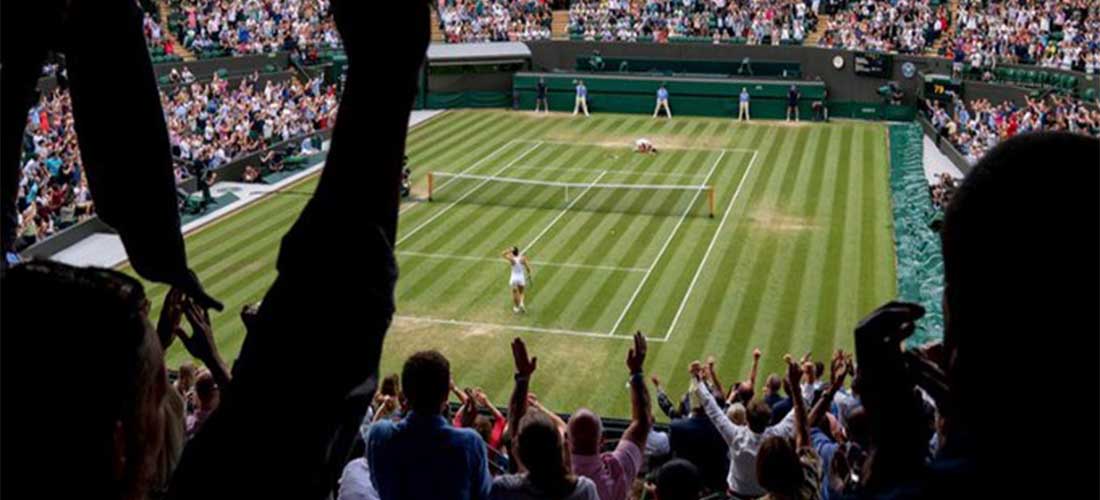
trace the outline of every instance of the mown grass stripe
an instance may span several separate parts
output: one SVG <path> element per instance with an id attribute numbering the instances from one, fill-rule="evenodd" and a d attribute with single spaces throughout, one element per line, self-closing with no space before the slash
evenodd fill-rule
<path id="1" fill-rule="evenodd" d="M 813 351 L 818 352 L 827 352 L 835 342 L 837 314 L 840 300 L 840 278 L 837 274 L 841 265 L 843 240 L 847 223 L 845 215 L 849 197 L 845 191 L 850 173 L 852 159 L 851 154 L 854 132 L 852 126 L 847 126 L 842 129 L 840 140 L 839 163 L 835 180 L 832 190 L 834 194 L 833 204 L 829 212 L 832 216 L 822 284 L 816 324 L 814 330 Z"/>

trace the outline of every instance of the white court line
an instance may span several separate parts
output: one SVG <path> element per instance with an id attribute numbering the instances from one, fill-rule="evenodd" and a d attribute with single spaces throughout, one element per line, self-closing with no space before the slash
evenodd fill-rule
<path id="1" fill-rule="evenodd" d="M 529 242 L 523 250 L 522 253 L 526 254 L 528 250 L 532 247 L 577 203 L 607 172 L 602 170 L 601 173 L 591 182 L 546 226 L 535 236 L 533 240 Z"/>
<path id="2" fill-rule="evenodd" d="M 653 261 L 643 276 L 642 280 L 631 296 L 628 302 L 620 315 L 610 330 L 606 335 L 613 336 L 648 279 L 653 270 L 656 266 L 667 249 L 670 243 L 675 236 L 691 209 L 694 205 L 701 191 L 697 191 L 686 209 L 659 251 L 658 255 Z M 723 149 L 709 170 L 703 184 L 707 182 L 727 152 Z"/>
<path id="3" fill-rule="evenodd" d="M 506 262 L 501 258 L 495 258 L 450 254 L 420 252 L 400 250 L 395 252 L 396 254 L 438 259 L 486 262 L 497 263 L 502 265 Z M 540 261 L 532 261 L 532 263 L 542 266 L 551 267 L 590 269 L 611 271 L 634 272 L 646 272 L 645 268 L 624 267 L 597 265 Z"/>
<path id="4" fill-rule="evenodd" d="M 736 189 L 709 244 L 702 259 L 699 264 L 687 291 L 682 300 L 671 324 L 663 339 L 667 341 L 675 327 L 698 280 L 710 254 L 736 201 L 744 183 L 752 169 L 758 154 L 754 152 L 750 160 L 749 164 Z"/>
<path id="5" fill-rule="evenodd" d="M 656 176 L 679 177 L 699 177 L 705 175 L 703 172 L 695 173 L 655 172 L 645 172 L 641 171 L 587 168 L 545 167 L 529 165 L 515 165 L 510 170 L 528 170 L 554 172 L 572 172 L 589 173 L 599 171 L 614 174 L 626 174 L 640 176 Z"/>
<path id="6" fill-rule="evenodd" d="M 493 157 L 498 153 L 517 141 L 515 140 L 510 140 L 492 151 L 487 155 L 483 157 L 468 167 L 462 170 L 459 174 L 465 174 L 485 161 Z M 411 202 L 409 205 L 399 211 L 399 215 L 403 214 L 414 207 L 423 204 L 418 202 Z M 450 179 L 442 184 L 437 189 L 437 191 L 442 189 L 445 186 L 450 183 Z"/>
<path id="7" fill-rule="evenodd" d="M 576 336 L 605 339 L 618 339 L 629 340 L 633 337 L 626 336 L 610 337 L 603 333 L 571 330 L 565 329 L 547 328 L 477 322 L 402 315 L 394 315 L 394 319 L 406 321 L 481 328 L 493 328 L 523 332 L 555 334 Z M 666 342 L 660 338 L 647 338 L 648 342 Z"/>
<path id="8" fill-rule="evenodd" d="M 580 146 L 589 146 L 610 148 L 613 147 L 625 147 L 634 148 L 634 143 L 593 143 L 566 141 L 538 140 L 537 141 L 544 144 L 554 144 Z M 663 150 L 683 150 L 706 151 L 718 151 L 754 153 L 758 150 L 747 148 L 717 148 L 695 147 L 683 147 L 666 146 L 659 148 Z M 534 142 L 537 140 L 531 139 L 517 139 L 514 141 L 521 143 Z"/>
<path id="9" fill-rule="evenodd" d="M 456 200 L 437 212 L 431 217 L 397 240 L 395 247 L 399 245 L 410 237 L 415 234 L 469 196 L 486 183 L 492 178 L 501 174 L 531 152 L 538 148 L 542 143 L 537 141 L 536 144 L 511 161 L 491 176 L 466 192 Z"/>

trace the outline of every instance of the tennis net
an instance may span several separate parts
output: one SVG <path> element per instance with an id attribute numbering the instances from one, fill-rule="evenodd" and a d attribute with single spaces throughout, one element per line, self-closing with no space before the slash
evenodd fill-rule
<path id="1" fill-rule="evenodd" d="M 435 202 L 560 209 L 597 212 L 665 215 L 714 216 L 714 187 L 706 185 L 601 183 L 602 174 L 591 182 L 567 182 L 527 179 L 522 178 L 439 172 L 429 172 L 428 177 L 429 200 Z"/>

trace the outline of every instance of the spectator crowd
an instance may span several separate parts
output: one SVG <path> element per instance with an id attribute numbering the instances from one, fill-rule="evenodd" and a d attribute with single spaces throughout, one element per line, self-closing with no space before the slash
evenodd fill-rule
<path id="1" fill-rule="evenodd" d="M 924 112 L 941 140 L 949 141 L 973 165 L 989 150 L 1004 140 L 1025 132 L 1052 131 L 1066 131 L 1100 138 L 1100 110 L 1077 99 L 1053 94 L 1046 97 L 1033 99 L 1025 96 L 1025 104 L 1020 106 L 1010 101 L 994 104 L 987 100 L 981 99 L 966 102 L 957 98 L 950 104 L 942 104 L 938 101 L 925 101 Z"/>
<path id="2" fill-rule="evenodd" d="M 329 0 L 171 0 L 173 12 L 180 21 L 175 27 L 177 38 L 183 46 L 195 52 L 226 51 L 234 55 L 259 54 L 320 48 L 341 48 L 342 43 L 329 10 Z"/>
<path id="3" fill-rule="evenodd" d="M 1094 75 L 1100 68 L 1100 4 L 1090 0 L 961 0 L 954 16 L 954 39 L 952 45 L 952 54 L 955 60 L 982 69 L 993 67 L 997 62 L 1035 64 L 1045 67 L 1079 71 Z"/>
<path id="4" fill-rule="evenodd" d="M 897 53 L 922 53 L 931 47 L 933 43 L 941 37 L 947 28 L 948 18 L 948 6 L 944 4 L 934 8 L 928 1 L 910 0 L 884 1 L 880 0 L 857 0 L 849 3 L 845 9 L 834 14 L 829 20 L 818 44 L 822 46 L 855 50 Z"/>
<path id="5" fill-rule="evenodd" d="M 181 167 L 176 168 L 178 179 L 221 166 L 235 158 L 267 148 L 276 143 L 331 128 L 339 102 L 335 85 L 324 86 L 321 76 L 302 83 L 294 79 L 283 81 L 269 80 L 261 84 L 257 74 L 244 78 L 235 86 L 215 74 L 210 82 L 181 85 L 162 95 L 162 105 L 166 111 L 170 142 L 175 157 L 190 168 L 190 172 Z"/>
<path id="6" fill-rule="evenodd" d="M 819 2 L 810 3 L 799 0 L 656 0 L 576 0 L 570 7 L 568 28 L 570 33 L 589 41 L 636 41 L 641 37 L 660 42 L 686 37 L 707 38 L 716 43 L 735 41 L 751 44 L 801 44 L 808 32 L 813 30 L 816 24 Z"/>
<path id="7" fill-rule="evenodd" d="M 304 82 L 293 80 L 259 82 L 259 75 L 244 77 L 235 86 L 215 74 L 211 81 L 198 83 L 185 67 L 182 80 L 192 82 L 161 90 L 161 100 L 167 122 L 177 182 L 221 166 L 241 156 L 268 148 L 274 144 L 331 128 L 339 105 L 335 85 L 325 85 L 320 77 Z M 16 204 L 21 215 L 19 223 L 19 248 L 24 248 L 93 215 L 95 210 L 82 165 L 74 128 L 69 93 L 59 87 L 45 93 L 29 112 L 23 136 L 22 172 Z"/>
<path id="8" fill-rule="evenodd" d="M 497 42 L 539 40 L 551 38 L 552 10 L 547 0 L 440 0 L 437 5 L 440 25 L 445 41 L 451 43 Z"/>

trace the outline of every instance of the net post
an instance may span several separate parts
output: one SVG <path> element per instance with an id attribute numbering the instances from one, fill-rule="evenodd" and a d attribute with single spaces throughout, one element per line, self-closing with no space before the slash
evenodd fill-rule
<path id="1" fill-rule="evenodd" d="M 707 194 L 708 198 L 709 214 L 710 218 L 713 218 L 715 213 L 715 191 L 713 186 L 708 186 Z"/>
<path id="2" fill-rule="evenodd" d="M 428 201 L 432 201 L 433 187 L 433 173 L 429 171 L 427 175 Z"/>

